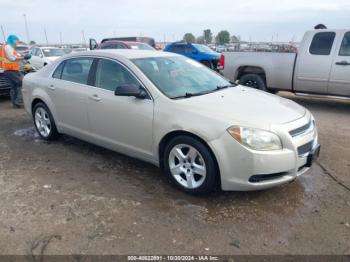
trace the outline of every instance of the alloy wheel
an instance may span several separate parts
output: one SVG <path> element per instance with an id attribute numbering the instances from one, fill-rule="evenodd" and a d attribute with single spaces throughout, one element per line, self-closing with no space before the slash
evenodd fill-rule
<path id="1" fill-rule="evenodd" d="M 45 137 L 46 138 L 50 135 L 52 127 L 51 121 L 48 112 L 42 107 L 38 107 L 35 112 L 34 116 L 35 120 L 35 124 L 37 129 L 41 136 Z"/>
<path id="2" fill-rule="evenodd" d="M 173 147 L 170 152 L 168 162 L 170 171 L 172 175 L 179 184 L 188 189 L 194 189 L 200 187 L 204 183 L 206 176 L 207 172 L 205 162 L 202 156 L 197 149 L 192 146 L 185 144 L 180 144 Z"/>

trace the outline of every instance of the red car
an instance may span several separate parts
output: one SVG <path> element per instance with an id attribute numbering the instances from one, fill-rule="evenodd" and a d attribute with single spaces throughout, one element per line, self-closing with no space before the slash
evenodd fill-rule
<path id="1" fill-rule="evenodd" d="M 90 50 L 97 49 L 128 49 L 149 50 L 157 50 L 154 40 L 151 38 L 142 37 L 136 38 L 129 37 L 127 38 L 107 38 L 102 40 L 100 44 L 97 44 L 97 41 L 94 39 L 90 39 Z"/>
<path id="2" fill-rule="evenodd" d="M 97 49 L 127 49 L 146 50 L 155 50 L 154 48 L 149 45 L 145 43 L 137 42 L 130 42 L 122 41 L 110 40 L 112 41 L 107 41 L 102 43 L 99 45 L 98 45 Z"/>

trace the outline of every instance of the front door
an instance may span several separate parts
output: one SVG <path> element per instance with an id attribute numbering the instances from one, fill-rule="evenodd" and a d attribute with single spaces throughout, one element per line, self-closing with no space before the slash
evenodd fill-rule
<path id="1" fill-rule="evenodd" d="M 90 87 L 89 91 L 88 108 L 88 113 L 91 131 L 98 141 L 104 146 L 124 153 L 133 156 L 147 160 L 153 157 L 152 147 L 153 139 L 153 100 L 149 97 L 145 99 L 140 99 L 133 97 L 115 96 L 114 92 L 116 88 L 121 85 L 134 84 L 142 87 L 140 82 L 136 78 L 128 69 L 121 64 L 113 60 L 105 59 L 99 59 L 96 61 L 95 82 L 95 87 Z"/>
<path id="2" fill-rule="evenodd" d="M 340 44 L 339 52 L 337 52 L 334 58 L 332 68 L 328 90 L 329 95 L 350 96 L 350 32 L 346 32 L 344 35 Z"/>
<path id="3" fill-rule="evenodd" d="M 297 66 L 295 72 L 294 84 L 294 88 L 296 92 L 303 92 L 314 93 L 327 94 L 328 90 L 328 86 L 330 71 L 332 67 L 333 55 L 335 51 L 334 42 L 336 36 L 335 32 L 319 32 L 314 35 L 311 41 L 311 45 L 305 47 L 301 49 L 301 53 L 298 54 L 297 59 Z M 308 44 L 309 40 L 308 39 L 304 39 L 303 42 Z"/>

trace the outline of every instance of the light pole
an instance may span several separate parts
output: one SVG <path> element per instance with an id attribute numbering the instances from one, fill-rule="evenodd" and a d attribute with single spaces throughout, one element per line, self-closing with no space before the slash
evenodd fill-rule
<path id="1" fill-rule="evenodd" d="M 28 27 L 26 15 L 27 14 L 23 14 L 25 25 L 25 29 L 28 43 L 29 45 L 30 39 Z"/>

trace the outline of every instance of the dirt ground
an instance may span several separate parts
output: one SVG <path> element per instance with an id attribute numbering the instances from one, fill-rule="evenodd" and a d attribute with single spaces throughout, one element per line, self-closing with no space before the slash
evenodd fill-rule
<path id="1" fill-rule="evenodd" d="M 320 158 L 310 171 L 292 184 L 260 192 L 223 192 L 204 197 L 193 197 L 177 191 L 163 178 L 159 169 L 142 162 L 63 135 L 57 142 L 47 143 L 42 141 L 34 134 L 30 117 L 21 109 L 13 109 L 7 100 L 0 99 L 0 254 L 227 254 L 350 254 L 350 101 L 298 97 L 288 94 L 279 94 L 290 98 L 310 109 L 317 121 L 322 148 Z"/>

